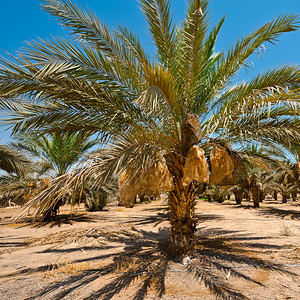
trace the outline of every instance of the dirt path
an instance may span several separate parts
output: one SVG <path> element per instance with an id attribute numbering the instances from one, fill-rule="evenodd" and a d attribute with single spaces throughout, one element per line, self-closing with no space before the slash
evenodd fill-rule
<path id="1" fill-rule="evenodd" d="M 0 299 L 151 299 L 190 299 L 215 299 L 217 294 L 232 299 L 299 299 L 300 291 L 300 203 L 281 204 L 270 201 L 262 204 L 262 208 L 255 210 L 250 205 L 237 206 L 231 201 L 221 204 L 198 201 L 197 210 L 199 217 L 197 251 L 182 262 L 175 262 L 169 259 L 167 254 L 168 236 L 168 225 L 165 201 L 161 200 L 147 204 L 140 204 L 131 209 L 110 205 L 105 212 L 86 213 L 83 208 L 77 208 L 74 215 L 67 219 L 62 216 L 58 221 L 42 226 L 31 227 L 26 224 L 11 225 L 8 221 L 10 216 L 15 213 L 15 209 L 0 209 Z M 68 213 L 66 206 L 62 214 Z"/>

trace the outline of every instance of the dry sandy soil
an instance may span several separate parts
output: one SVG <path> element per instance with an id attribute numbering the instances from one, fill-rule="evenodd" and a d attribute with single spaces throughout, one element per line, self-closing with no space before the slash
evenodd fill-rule
<path id="1" fill-rule="evenodd" d="M 168 255 L 168 234 L 167 207 L 165 199 L 147 204 L 140 204 L 131 209 L 110 205 L 105 211 L 89 213 L 82 208 L 77 208 L 72 215 L 67 217 L 69 207 L 64 207 L 58 220 L 47 224 L 40 224 L 34 227 L 28 224 L 9 224 L 9 217 L 16 213 L 16 208 L 0 209 L 0 299 L 126 299 L 215 299 L 219 297 L 224 299 L 300 299 L 300 202 L 290 202 L 286 204 L 277 203 L 271 200 L 263 202 L 260 209 L 253 209 L 247 201 L 240 207 L 229 201 L 221 204 L 198 201 L 197 212 L 199 217 L 197 249 L 194 254 L 180 262 L 171 260 Z"/>

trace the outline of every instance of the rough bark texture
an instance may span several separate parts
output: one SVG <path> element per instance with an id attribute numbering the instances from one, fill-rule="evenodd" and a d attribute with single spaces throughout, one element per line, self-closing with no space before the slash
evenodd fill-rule
<path id="1" fill-rule="evenodd" d="M 282 203 L 287 203 L 287 198 L 288 198 L 286 193 L 282 193 Z"/>
<path id="2" fill-rule="evenodd" d="M 242 189 L 238 188 L 235 188 L 233 191 L 233 193 L 235 197 L 236 204 L 241 204 L 243 196 L 243 192 Z"/>
<path id="3" fill-rule="evenodd" d="M 193 182 L 186 186 L 183 185 L 183 181 L 184 159 L 179 157 L 173 157 L 169 169 L 173 177 L 174 190 L 169 193 L 169 200 L 170 222 L 171 226 L 170 231 L 170 242 L 171 240 L 170 248 L 172 256 L 176 258 L 180 258 L 192 251 L 194 249 L 195 239 L 195 234 L 197 223 L 197 218 L 195 215 L 195 186 Z"/>
<path id="4" fill-rule="evenodd" d="M 259 202 L 263 202 L 265 199 L 265 195 L 266 195 L 264 191 L 261 189 L 260 188 L 259 195 Z"/>
<path id="5" fill-rule="evenodd" d="M 195 239 L 195 234 L 197 223 L 197 218 L 195 215 L 195 191 L 194 182 L 193 182 L 186 186 L 183 185 L 184 157 L 175 152 L 167 158 L 169 170 L 173 177 L 174 190 L 169 193 L 169 199 L 170 222 L 171 226 L 170 231 L 170 247 L 171 255 L 175 258 L 181 258 L 194 249 Z"/>
<path id="6" fill-rule="evenodd" d="M 169 193 L 170 220 L 171 226 L 170 233 L 171 245 L 171 251 L 173 256 L 178 258 L 190 252 L 194 249 L 195 239 L 195 234 L 197 223 L 197 218 L 195 215 L 195 197 L 194 188 L 192 182 L 189 186 L 185 187 L 182 186 L 183 190 L 181 190 L 181 182 L 178 182 L 178 186 L 175 186 L 175 190 Z"/>
<path id="7" fill-rule="evenodd" d="M 197 218 L 195 215 L 195 182 L 193 179 L 186 187 L 184 184 L 184 169 L 186 161 L 186 156 L 191 147 L 197 144 L 201 141 L 201 128 L 199 122 L 199 118 L 197 115 L 189 113 L 186 117 L 181 126 L 181 146 L 178 152 L 169 153 L 166 158 L 167 163 L 170 174 L 172 175 L 174 188 L 169 194 L 169 199 L 170 221 L 171 226 L 170 231 L 170 239 L 171 241 L 170 248 L 172 256 L 177 258 L 181 258 L 193 250 L 195 242 L 195 234 L 197 223 Z M 202 179 L 198 178 L 198 180 L 205 180 L 207 179 Z"/>
<path id="8" fill-rule="evenodd" d="M 243 198 L 247 199 L 245 200 L 249 202 L 251 201 L 251 196 L 249 190 L 249 186 L 244 188 L 246 188 L 246 191 L 243 187 L 242 190 L 244 191 L 243 194 Z"/>
<path id="9" fill-rule="evenodd" d="M 254 207 L 257 208 L 259 207 L 259 191 L 260 193 L 259 187 L 257 183 L 255 175 L 254 177 L 253 175 L 250 181 L 250 187 L 252 195 L 253 203 Z"/>
<path id="10" fill-rule="evenodd" d="M 253 204 L 255 208 L 259 208 L 259 190 L 257 186 L 255 184 L 252 188 L 252 189 L 251 193 L 252 191 Z"/>

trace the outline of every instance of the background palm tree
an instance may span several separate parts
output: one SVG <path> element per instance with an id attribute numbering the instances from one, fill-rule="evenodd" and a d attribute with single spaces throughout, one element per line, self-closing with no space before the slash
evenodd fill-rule
<path id="1" fill-rule="evenodd" d="M 31 198 L 32 198 L 39 192 L 50 185 L 50 180 L 41 186 L 37 183 L 42 181 L 48 173 L 54 178 L 62 175 L 69 171 L 75 164 L 80 162 L 81 159 L 86 158 L 84 155 L 94 146 L 98 143 L 93 139 L 88 136 L 78 132 L 51 132 L 53 133 L 40 135 L 36 134 L 24 134 L 17 137 L 18 143 L 10 143 L 13 148 L 26 153 L 31 156 L 36 160 L 36 176 L 25 180 L 22 178 L 16 177 L 7 178 L 3 178 L 3 184 L 0 189 L 4 204 L 8 198 L 10 203 L 12 199 L 14 203 L 22 204 L 27 202 Z M 51 220 L 52 214 L 56 215 L 59 208 L 65 201 L 61 200 L 57 203 L 51 204 L 50 202 L 46 210 L 43 215 L 43 220 Z M 89 201 L 94 201 L 96 205 L 98 200 L 93 198 Z M 63 199 L 70 198 L 69 196 Z"/>
<path id="2" fill-rule="evenodd" d="M 126 171 L 137 176 L 145 173 L 159 162 L 166 163 L 173 180 L 174 188 L 169 194 L 171 248 L 174 256 L 181 256 L 193 249 L 197 219 L 194 213 L 195 205 L 194 180 L 185 186 L 183 179 L 186 158 L 195 145 L 201 145 L 207 152 L 215 145 L 225 143 L 234 147 L 255 143 L 270 147 L 277 144 L 286 147 L 300 143 L 299 101 L 300 71 L 298 66 L 287 65 L 263 72 L 247 82 L 236 82 L 236 75 L 240 69 L 249 67 L 248 60 L 253 53 L 259 52 L 264 43 L 275 43 L 282 33 L 297 30 L 299 22 L 298 16 L 293 14 L 282 15 L 240 39 L 227 51 L 216 53 L 214 48 L 217 37 L 224 22 L 224 17 L 211 30 L 208 9 L 209 0 L 190 0 L 185 19 L 179 27 L 173 24 L 168 0 L 141 0 L 140 5 L 146 19 L 156 50 L 155 56 L 147 55 L 137 36 L 121 25 L 115 30 L 111 30 L 90 11 L 86 12 L 75 4 L 66 0 L 43 0 L 43 8 L 57 18 L 61 24 L 70 30 L 76 41 L 71 41 L 63 38 L 33 42 L 16 57 L 14 62 L 1 59 L 0 74 L 0 94 L 3 100 L 2 105 L 11 115 L 8 122 L 13 125 L 13 132 L 31 131 L 72 130 L 99 134 L 106 148 L 80 171 L 58 178 L 50 188 L 34 200 L 46 198 L 56 202 L 58 195 L 69 189 L 76 190 L 86 177 L 93 178 L 94 184 L 99 186 L 109 178 Z"/>
<path id="3" fill-rule="evenodd" d="M 42 171 L 51 171 L 54 177 L 60 176 L 68 172 L 74 164 L 78 163 L 91 148 L 97 144 L 97 140 L 92 139 L 88 136 L 78 132 L 52 132 L 54 133 L 40 135 L 32 134 L 22 135 L 18 137 L 18 143 L 12 143 L 12 146 L 26 152 L 30 155 L 39 159 L 38 163 Z"/>
<path id="4" fill-rule="evenodd" d="M 9 145 L 0 145 L 0 169 L 4 172 L 0 172 L 0 207 L 15 204 L 22 204 L 26 201 L 22 197 L 32 188 L 28 184 L 32 181 L 31 177 L 32 173 L 37 171 L 35 164 L 22 152 L 14 148 Z"/>

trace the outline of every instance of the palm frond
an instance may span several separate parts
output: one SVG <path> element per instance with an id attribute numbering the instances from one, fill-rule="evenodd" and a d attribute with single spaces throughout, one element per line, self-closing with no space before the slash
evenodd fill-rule
<path id="1" fill-rule="evenodd" d="M 55 174 L 55 176 L 59 176 L 69 171 L 74 164 L 79 162 L 82 155 L 87 153 L 90 149 L 98 143 L 98 141 L 90 138 L 90 136 L 85 133 L 75 132 L 54 132 L 48 135 L 38 135 L 30 134 L 18 136 L 18 142 L 16 145 L 18 148 L 23 150 L 34 156 L 49 162 L 49 166 Z"/>
<path id="2" fill-rule="evenodd" d="M 183 82 L 185 91 L 185 99 L 186 103 L 190 103 L 191 99 L 194 99 L 194 95 L 191 95 L 194 91 L 197 80 L 201 80 L 205 76 L 201 76 L 206 69 L 211 55 L 210 51 L 213 46 L 209 45 L 208 44 L 205 50 L 205 39 L 209 21 L 208 12 L 208 5 L 209 1 L 205 0 L 192 0 L 190 3 L 186 16 L 186 18 L 182 26 L 178 32 L 179 37 L 178 38 L 179 41 L 177 50 L 179 53 L 178 61 L 179 75 Z"/>
<path id="3" fill-rule="evenodd" d="M 262 45 L 267 42 L 274 44 L 277 40 L 278 37 L 284 33 L 294 31 L 299 28 L 299 17 L 295 14 L 285 14 L 287 15 L 282 15 L 259 28 L 246 37 L 240 39 L 227 53 L 227 54 L 221 57 L 217 68 L 208 87 L 209 91 L 206 96 L 207 97 L 212 98 L 227 85 L 231 83 L 232 78 L 241 67 L 247 67 L 247 59 L 254 53 L 259 50 Z"/>
<path id="4" fill-rule="evenodd" d="M 6 145 L 0 145 L 0 169 L 1 169 L 9 173 L 14 173 L 19 176 L 23 177 L 27 175 L 28 173 L 33 172 L 34 172 L 35 169 L 33 163 L 22 153 Z"/>
<path id="5" fill-rule="evenodd" d="M 157 48 L 157 53 L 159 61 L 170 71 L 172 71 L 174 66 L 173 66 L 172 62 L 174 55 L 176 44 L 175 32 L 175 28 L 172 24 L 172 18 L 170 15 L 170 7 L 171 3 L 170 0 L 140 0 L 141 9 L 145 17 L 154 42 Z"/>

